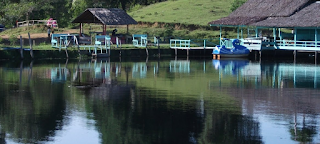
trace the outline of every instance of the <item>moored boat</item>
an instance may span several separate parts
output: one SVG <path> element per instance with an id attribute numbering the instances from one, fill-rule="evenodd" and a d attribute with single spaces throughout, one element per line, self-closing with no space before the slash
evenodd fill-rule
<path id="1" fill-rule="evenodd" d="M 224 57 L 246 57 L 250 54 L 250 50 L 246 47 L 242 45 L 240 45 L 240 40 L 238 39 L 229 39 L 223 38 L 222 41 L 222 45 L 217 45 L 213 51 L 214 52 L 212 52 L 214 60 L 217 56 L 217 58 Z"/>

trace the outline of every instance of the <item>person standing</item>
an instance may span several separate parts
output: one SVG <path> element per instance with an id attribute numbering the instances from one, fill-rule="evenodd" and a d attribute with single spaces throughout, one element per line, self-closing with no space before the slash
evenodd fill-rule
<path id="1" fill-rule="evenodd" d="M 50 38 L 51 30 L 51 28 L 49 26 L 47 30 L 48 38 Z"/>

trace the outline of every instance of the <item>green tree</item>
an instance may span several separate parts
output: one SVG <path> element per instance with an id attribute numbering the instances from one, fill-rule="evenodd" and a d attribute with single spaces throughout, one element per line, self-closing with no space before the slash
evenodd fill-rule
<path id="1" fill-rule="evenodd" d="M 237 8 L 244 4 L 247 0 L 234 0 L 231 5 L 231 9 L 230 7 L 231 11 L 233 11 L 237 9 Z"/>

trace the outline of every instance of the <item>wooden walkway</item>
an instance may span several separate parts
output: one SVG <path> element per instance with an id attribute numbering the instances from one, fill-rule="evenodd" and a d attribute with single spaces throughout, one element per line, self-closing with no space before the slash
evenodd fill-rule
<path id="1" fill-rule="evenodd" d="M 203 44 L 196 44 L 199 46 L 191 46 L 191 42 L 192 42 L 191 40 L 187 40 L 175 39 L 170 39 L 170 48 L 172 49 L 176 49 L 191 50 L 199 50 L 210 49 L 214 49 L 215 47 L 210 46 L 206 46 L 206 42 L 207 43 L 209 42 L 205 40 L 203 40 Z"/>

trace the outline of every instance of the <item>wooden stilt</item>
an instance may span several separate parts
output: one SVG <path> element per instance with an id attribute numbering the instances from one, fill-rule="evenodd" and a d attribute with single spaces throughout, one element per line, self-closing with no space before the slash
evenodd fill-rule
<path id="1" fill-rule="evenodd" d="M 22 40 L 22 36 L 20 34 L 20 51 L 21 59 L 25 58 L 23 56 L 23 47 Z"/>
<path id="2" fill-rule="evenodd" d="M 259 54 L 261 60 L 262 55 L 262 51 L 260 49 Z"/>
<path id="3" fill-rule="evenodd" d="M 148 57 L 149 55 L 147 47 L 146 48 L 146 53 Z"/>
<path id="4" fill-rule="evenodd" d="M 30 36 L 30 33 L 28 32 L 29 43 L 30 47 L 30 52 L 31 58 L 34 58 L 33 54 L 33 50 Z"/>
<path id="5" fill-rule="evenodd" d="M 217 58 L 220 59 L 220 55 L 217 55 Z"/>
<path id="6" fill-rule="evenodd" d="M 214 53 L 213 55 L 213 59 L 216 59 L 216 55 Z"/>
<path id="7" fill-rule="evenodd" d="M 177 56 L 177 49 L 175 49 L 175 56 Z"/>
<path id="8" fill-rule="evenodd" d="M 255 61 L 257 58 L 257 51 L 253 52 L 255 53 L 255 57 L 254 55 Z"/>
<path id="9" fill-rule="evenodd" d="M 157 41 L 158 53 L 158 57 L 160 57 L 160 50 L 159 37 L 157 37 Z"/>
<path id="10" fill-rule="evenodd" d="M 318 52 L 316 50 L 315 52 L 315 64 L 317 64 L 317 56 Z"/>
<path id="11" fill-rule="evenodd" d="M 67 48 L 65 48 L 66 57 L 69 58 L 67 50 Z"/>

